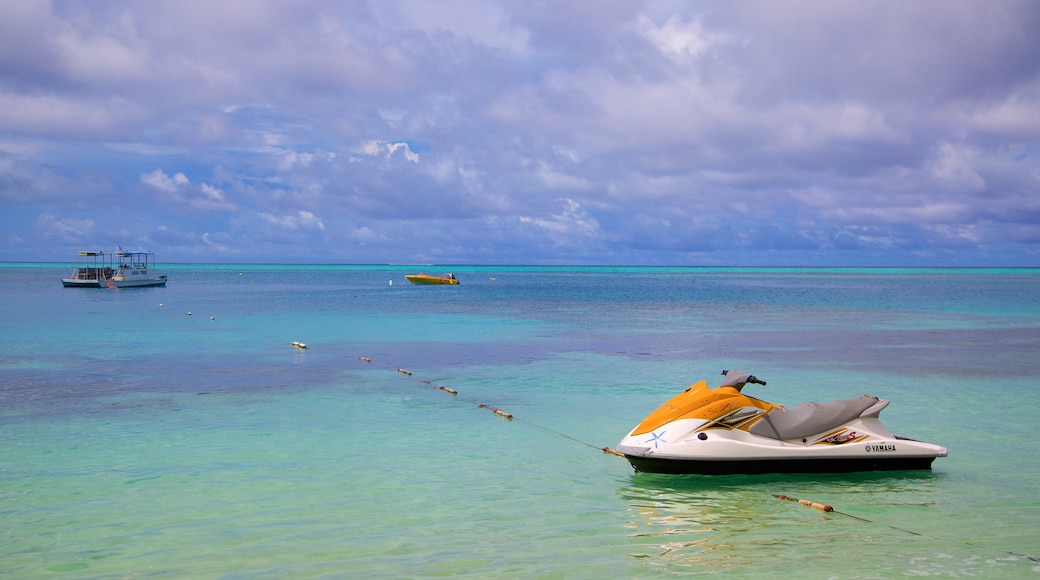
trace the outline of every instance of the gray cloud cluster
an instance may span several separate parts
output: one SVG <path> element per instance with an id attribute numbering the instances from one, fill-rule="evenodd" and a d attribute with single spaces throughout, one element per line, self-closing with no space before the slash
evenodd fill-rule
<path id="1" fill-rule="evenodd" d="M 1029 0 L 913 2 L 883 1 L 607 2 L 487 2 L 472 0 L 141 2 L 125 0 L 30 2 L 0 0 L 0 202 L 4 206 L 0 259 L 66 259 L 79 249 L 142 246 L 181 261 L 533 263 L 747 265 L 1035 265 L 1040 261 L 1040 31 L 1040 4 Z"/>

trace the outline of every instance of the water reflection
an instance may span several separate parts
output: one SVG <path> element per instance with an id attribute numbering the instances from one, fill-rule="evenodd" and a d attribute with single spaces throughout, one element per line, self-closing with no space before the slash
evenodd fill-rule
<path id="1" fill-rule="evenodd" d="M 830 544 L 831 551 L 863 551 L 865 546 L 898 541 L 893 528 L 848 516 L 857 511 L 870 515 L 870 505 L 930 506 L 936 503 L 944 474 L 928 471 L 876 472 L 850 474 L 781 474 L 757 476 L 676 476 L 639 473 L 632 474 L 618 489 L 618 494 L 629 507 L 630 518 L 626 525 L 635 550 L 629 555 L 643 561 L 647 567 L 663 571 L 708 573 L 752 566 L 791 566 L 790 571 L 796 573 L 799 560 L 811 553 L 817 553 L 823 542 Z M 775 493 L 831 505 L 841 513 L 829 513 L 796 503 L 777 499 Z"/>

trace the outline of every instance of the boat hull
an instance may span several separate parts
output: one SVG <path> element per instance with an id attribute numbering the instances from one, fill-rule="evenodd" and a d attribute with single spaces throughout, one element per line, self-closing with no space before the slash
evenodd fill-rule
<path id="1" fill-rule="evenodd" d="M 102 282 L 97 280 L 81 280 L 73 278 L 71 279 L 62 279 L 63 287 L 90 288 L 99 288 L 103 287 Z"/>
<path id="2" fill-rule="evenodd" d="M 165 286 L 168 278 L 164 275 L 152 278 L 132 278 L 121 280 L 113 279 L 109 281 L 109 286 L 115 288 L 151 287 L 161 286 Z"/>
<path id="3" fill-rule="evenodd" d="M 413 284 L 420 285 L 458 285 L 458 279 L 423 275 L 407 275 L 406 279 Z"/>

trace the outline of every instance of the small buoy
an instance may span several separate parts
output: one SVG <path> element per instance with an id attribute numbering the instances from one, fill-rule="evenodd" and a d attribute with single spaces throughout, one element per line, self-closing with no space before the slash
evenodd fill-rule
<path id="1" fill-rule="evenodd" d="M 396 370 L 400 373 L 411 376 L 412 374 L 413 373 L 402 368 L 399 368 Z"/>
<path id="2" fill-rule="evenodd" d="M 165 304 L 161 303 L 159 305 L 160 308 L 164 307 L 164 305 Z"/>
<path id="3" fill-rule="evenodd" d="M 241 276 L 239 277 L 243 276 L 243 273 L 240 272 L 239 276 Z"/>
<path id="4" fill-rule="evenodd" d="M 458 394 L 457 390 L 449 388 L 445 386 L 440 386 L 439 389 L 453 395 L 457 395 Z"/>
<path id="5" fill-rule="evenodd" d="M 359 360 L 361 360 L 367 363 L 371 363 L 372 362 L 370 358 L 361 356 L 363 357 L 359 357 Z"/>
<path id="6" fill-rule="evenodd" d="M 301 342 L 295 341 L 291 342 L 292 346 L 296 347 L 300 349 L 305 349 L 307 348 L 306 344 Z"/>
<path id="7" fill-rule="evenodd" d="M 215 320 L 215 318 L 216 317 L 212 316 L 211 315 L 210 320 Z"/>
<path id="8" fill-rule="evenodd" d="M 393 280 L 391 280 L 393 279 L 389 280 L 389 285 L 392 286 L 393 284 Z"/>
<path id="9" fill-rule="evenodd" d="M 191 316 L 192 314 L 189 310 L 187 313 L 187 316 Z"/>

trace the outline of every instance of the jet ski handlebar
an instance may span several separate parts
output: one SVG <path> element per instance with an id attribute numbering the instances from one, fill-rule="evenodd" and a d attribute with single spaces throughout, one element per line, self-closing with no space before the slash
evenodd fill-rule
<path id="1" fill-rule="evenodd" d="M 721 374 L 727 378 L 724 381 L 720 386 L 728 386 L 736 388 L 739 392 L 746 383 L 758 384 L 765 386 L 766 382 L 761 380 L 754 376 L 740 371 L 732 370 L 723 370 Z"/>

